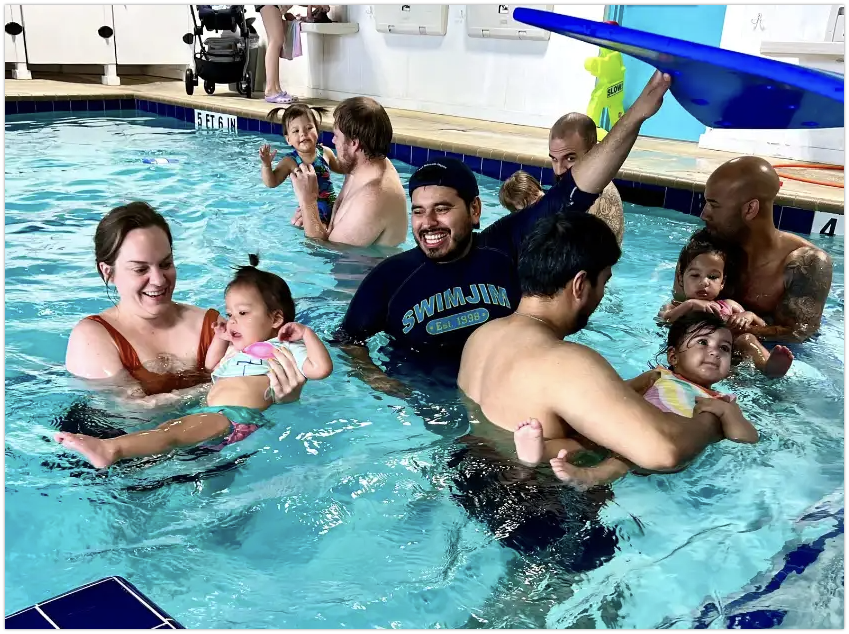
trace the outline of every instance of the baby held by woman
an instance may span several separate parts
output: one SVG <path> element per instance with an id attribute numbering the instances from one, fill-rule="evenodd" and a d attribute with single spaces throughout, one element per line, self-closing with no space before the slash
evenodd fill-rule
<path id="1" fill-rule="evenodd" d="M 136 432 L 113 438 L 101 439 L 80 434 L 58 433 L 54 439 L 65 447 L 81 454 L 95 467 L 105 468 L 123 459 L 167 453 L 175 448 L 203 445 L 213 449 L 220 449 L 245 438 L 268 422 L 263 413 L 273 402 L 268 375 L 268 360 L 273 358 L 272 348 L 288 348 L 304 376 L 313 380 L 324 379 L 332 372 L 332 362 L 325 346 L 311 329 L 295 322 L 295 307 L 288 284 L 276 274 L 258 269 L 258 256 L 250 255 L 250 266 L 241 266 L 225 290 L 226 320 L 221 319 L 214 325 L 215 339 L 208 349 L 205 366 L 212 374 L 213 385 L 206 399 L 206 406 L 151 430 Z"/>

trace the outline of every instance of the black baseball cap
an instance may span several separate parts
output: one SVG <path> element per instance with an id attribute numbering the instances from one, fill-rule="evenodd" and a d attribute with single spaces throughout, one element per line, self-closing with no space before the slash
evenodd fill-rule
<path id="1" fill-rule="evenodd" d="M 417 188 L 425 186 L 441 186 L 456 189 L 458 196 L 469 205 L 479 194 L 479 189 L 474 173 L 466 164 L 459 160 L 453 158 L 441 157 L 428 162 L 417 169 L 415 173 L 410 177 L 408 187 L 410 198 Z"/>

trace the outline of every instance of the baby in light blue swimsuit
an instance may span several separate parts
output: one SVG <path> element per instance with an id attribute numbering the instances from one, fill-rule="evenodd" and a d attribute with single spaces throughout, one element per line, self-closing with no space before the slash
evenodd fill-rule
<path id="1" fill-rule="evenodd" d="M 61 441 L 64 447 L 79 452 L 98 468 L 107 467 L 122 459 L 162 454 L 178 447 L 201 445 L 217 449 L 246 438 L 266 422 L 263 412 L 274 403 L 269 375 L 269 360 L 273 358 L 275 349 L 291 355 L 304 376 L 311 380 L 323 379 L 332 372 L 332 362 L 325 346 L 311 329 L 294 321 L 295 307 L 288 285 L 278 275 L 257 269 L 258 256 L 250 255 L 251 266 L 241 266 L 224 292 L 228 319 L 215 323 L 215 339 L 208 349 L 204 367 L 212 373 L 213 382 L 205 407 L 197 408 L 181 418 L 164 423 L 155 429 L 137 432 L 109 439 L 102 439 L 76 434 L 64 434 Z"/>

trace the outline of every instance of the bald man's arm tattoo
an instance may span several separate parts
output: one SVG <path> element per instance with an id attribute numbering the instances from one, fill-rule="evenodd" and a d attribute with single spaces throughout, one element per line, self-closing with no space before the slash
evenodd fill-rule
<path id="1" fill-rule="evenodd" d="M 825 252 L 813 247 L 804 247 L 794 252 L 784 271 L 785 285 L 785 292 L 781 302 L 775 312 L 775 326 L 750 328 L 750 332 L 758 336 L 797 342 L 805 341 L 819 329 L 825 303 L 831 286 L 833 270 L 832 260 Z"/>
<path id="2" fill-rule="evenodd" d="M 616 187 L 611 183 L 605 188 L 600 196 L 589 210 L 589 213 L 603 220 L 611 229 L 615 235 L 618 243 L 621 247 L 624 231 L 624 217 L 622 200 Z"/>

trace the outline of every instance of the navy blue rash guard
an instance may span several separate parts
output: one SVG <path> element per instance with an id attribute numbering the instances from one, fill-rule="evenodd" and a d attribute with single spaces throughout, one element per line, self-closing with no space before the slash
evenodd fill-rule
<path id="1" fill-rule="evenodd" d="M 439 263 L 429 260 L 419 246 L 381 261 L 363 280 L 350 304 L 338 334 L 341 340 L 362 342 L 379 332 L 385 332 L 405 347 L 423 352 L 459 356 L 466 341 L 475 329 L 490 320 L 508 316 L 514 312 L 521 296 L 517 272 L 519 248 L 523 239 L 539 219 L 561 211 L 586 212 L 598 196 L 581 191 L 568 171 L 535 205 L 503 217 L 481 232 L 474 233 L 469 254 L 453 262 Z"/>

